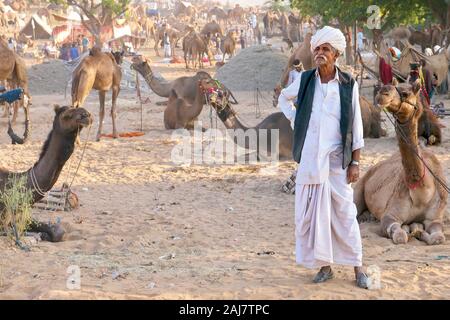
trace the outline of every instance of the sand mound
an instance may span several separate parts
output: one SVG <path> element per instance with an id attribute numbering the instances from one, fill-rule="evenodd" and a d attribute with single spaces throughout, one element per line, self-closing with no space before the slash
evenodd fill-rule
<path id="1" fill-rule="evenodd" d="M 70 71 L 67 68 L 62 60 L 52 59 L 41 64 L 33 65 L 28 69 L 29 85 L 31 95 L 61 94 L 63 94 L 67 83 L 71 75 Z M 70 88 L 68 88 L 68 95 L 70 95 Z"/>
<path id="2" fill-rule="evenodd" d="M 283 71 L 288 61 L 288 57 L 266 45 L 259 45 L 250 47 L 243 50 L 236 56 L 218 70 L 216 74 L 216 78 L 225 84 L 230 90 L 245 91 L 252 91 L 258 88 L 265 91 L 269 91 L 273 89 L 279 81 Z"/>

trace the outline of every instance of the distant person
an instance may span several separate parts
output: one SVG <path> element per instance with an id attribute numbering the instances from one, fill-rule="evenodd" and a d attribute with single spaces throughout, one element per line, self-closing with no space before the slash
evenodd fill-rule
<path id="1" fill-rule="evenodd" d="M 8 40 L 8 48 L 13 51 L 17 50 L 16 49 L 16 45 L 14 39 L 10 37 Z"/>
<path id="2" fill-rule="evenodd" d="M 165 58 L 167 58 L 171 57 L 170 36 L 169 38 L 169 36 L 165 31 L 163 38 L 164 48 L 164 52 Z"/>
<path id="3" fill-rule="evenodd" d="M 88 51 L 89 47 L 90 41 L 84 34 L 82 37 L 82 41 L 83 53 Z"/>
<path id="4" fill-rule="evenodd" d="M 79 56 L 79 52 L 78 49 L 77 44 L 75 41 L 72 45 L 71 49 L 70 50 L 70 56 L 72 60 L 76 60 Z"/>
<path id="5" fill-rule="evenodd" d="M 359 32 L 357 34 L 357 44 L 358 48 L 360 51 L 364 50 L 364 35 L 361 28 L 360 30 L 359 28 Z"/>
<path id="6" fill-rule="evenodd" d="M 295 59 L 293 62 L 293 70 L 290 71 L 288 80 L 287 85 L 288 86 L 294 82 L 301 74 L 304 69 L 303 65 L 299 59 Z"/>
<path id="7" fill-rule="evenodd" d="M 245 47 L 245 41 L 246 43 L 245 37 L 244 30 L 241 29 L 240 32 L 240 41 L 241 49 L 244 49 Z"/>

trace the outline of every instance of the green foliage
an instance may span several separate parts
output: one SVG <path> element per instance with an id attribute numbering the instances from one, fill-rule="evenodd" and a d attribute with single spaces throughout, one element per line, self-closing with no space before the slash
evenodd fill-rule
<path id="1" fill-rule="evenodd" d="M 299 9 L 302 14 L 312 16 L 318 15 L 322 16 L 324 23 L 329 23 L 335 20 L 344 25 L 350 26 L 357 20 L 362 27 L 370 15 L 366 9 L 371 5 L 377 5 L 380 9 L 382 29 L 388 29 L 402 24 L 421 25 L 433 23 L 445 23 L 447 10 L 449 5 L 449 0 L 379 0 L 375 1 L 357 0 L 336 0 L 332 1 L 326 0 L 291 0 L 291 7 Z"/>
<path id="2" fill-rule="evenodd" d="M 15 227 L 19 237 L 23 235 L 32 220 L 31 212 L 33 199 L 32 191 L 27 186 L 27 175 L 19 176 L 13 173 L 9 178 L 6 186 L 3 192 L 0 192 L 0 203 L 4 210 L 0 214 L 0 230 L 14 237 L 13 229 L 11 228 Z"/>

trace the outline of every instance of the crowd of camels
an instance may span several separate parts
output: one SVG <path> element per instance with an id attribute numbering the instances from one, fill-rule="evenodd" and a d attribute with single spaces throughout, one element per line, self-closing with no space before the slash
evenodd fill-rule
<path id="1" fill-rule="evenodd" d="M 376 97 L 376 106 L 361 95 L 360 101 L 364 128 L 364 137 L 379 138 L 387 134 L 381 125 L 381 107 L 395 115 L 397 125 L 402 131 L 396 130 L 399 147 L 399 151 L 390 158 L 371 167 L 355 186 L 355 201 L 361 220 L 368 211 L 379 220 L 384 234 L 395 243 L 406 243 L 410 237 L 414 236 L 430 245 L 444 243 L 443 222 L 448 195 L 433 176 L 445 181 L 441 164 L 427 145 L 441 144 L 442 126 L 430 110 L 417 82 L 412 84 L 394 82 L 390 85 L 383 86 Z M 38 161 L 30 170 L 18 174 L 27 176 L 28 186 L 34 193 L 33 201 L 41 200 L 43 194 L 53 187 L 65 163 L 73 152 L 79 130 L 92 123 L 92 117 L 82 106 L 91 89 L 99 91 L 99 125 L 96 139 L 100 141 L 105 110 L 105 94 L 112 90 L 112 107 L 111 112 L 114 138 L 118 137 L 116 125 L 116 104 L 120 89 L 122 52 L 106 53 L 94 47 L 73 72 L 72 87 L 72 107 L 56 107 L 53 125 Z M 141 75 L 154 93 L 167 99 L 163 125 L 167 129 L 193 129 L 194 123 L 207 103 L 211 105 L 226 128 L 248 130 L 279 129 L 278 149 L 280 161 L 292 161 L 292 147 L 293 133 L 289 122 L 281 112 L 274 112 L 254 127 L 245 126 L 232 104 L 238 104 L 231 91 L 205 71 L 198 71 L 194 76 L 185 76 L 169 81 L 156 77 L 152 69 L 150 60 L 138 55 L 133 57 L 131 67 Z M 183 37 L 182 48 L 185 53 L 186 66 L 202 67 L 202 56 L 211 54 L 208 48 L 209 37 L 213 34 L 223 34 L 222 29 L 232 19 L 237 22 L 245 21 L 245 11 L 236 10 L 232 15 L 222 13 L 216 7 L 208 11 L 217 20 L 206 22 L 199 31 L 190 20 L 183 30 L 184 35 L 171 24 L 162 26 L 159 30 L 153 26 L 148 29 L 155 38 L 155 49 L 157 54 L 162 31 L 173 35 L 173 46 Z M 0 39 L 0 80 L 10 81 L 11 86 L 24 88 L 25 95 L 29 97 L 27 76 L 24 63 L 19 56 L 8 49 L 4 39 Z M 303 35 L 303 41 L 292 53 L 280 81 L 281 86 L 286 85 L 287 75 L 294 60 L 299 59 L 307 70 L 314 67 L 310 49 L 311 33 Z M 288 26 L 299 22 L 286 14 L 279 16 L 272 12 L 266 12 L 262 17 L 266 33 L 273 32 L 274 22 L 285 24 L 288 33 Z M 35 222 L 33 228 L 47 234 L 50 241 L 60 241 L 64 232 L 60 226 Z M 0 174 L 0 190 L 4 189 L 11 172 L 1 169 Z M 191 12 L 187 14 L 187 8 L 178 7 L 173 16 L 191 18 L 196 15 Z M 231 28 L 225 39 L 230 46 L 235 45 L 235 29 Z M 260 150 L 258 142 L 257 155 L 270 154 L 272 150 Z M 234 142 L 248 149 L 247 143 L 234 138 Z M 281 89 L 274 88 L 274 106 Z M 266 146 L 272 146 L 272 137 L 268 134 Z M 416 157 L 417 153 L 423 158 L 428 167 Z M 425 146 L 419 143 L 419 138 L 424 138 Z M 139 15 L 140 10 L 136 7 L 135 14 Z M 141 24 L 152 25 L 147 20 Z"/>

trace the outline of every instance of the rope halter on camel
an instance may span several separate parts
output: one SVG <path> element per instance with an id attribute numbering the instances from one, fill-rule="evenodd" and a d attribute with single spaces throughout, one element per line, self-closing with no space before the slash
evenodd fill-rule
<path id="1" fill-rule="evenodd" d="M 218 112 L 222 111 L 228 105 L 229 99 L 229 94 L 230 96 L 229 90 L 224 87 L 220 82 L 219 80 L 213 79 L 211 80 L 214 81 L 215 85 L 216 86 L 205 89 L 202 90 L 205 94 L 206 99 L 207 103 L 213 106 L 216 110 Z"/>

